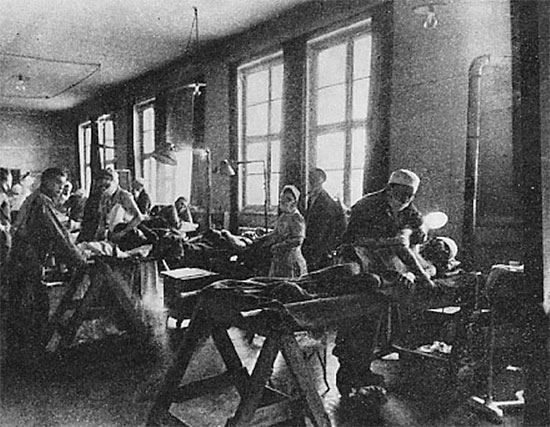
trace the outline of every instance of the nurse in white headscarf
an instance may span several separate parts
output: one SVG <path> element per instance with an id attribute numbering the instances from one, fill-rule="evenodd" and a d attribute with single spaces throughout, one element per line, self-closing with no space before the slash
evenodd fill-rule
<path id="1" fill-rule="evenodd" d="M 266 243 L 270 245 L 272 256 L 269 276 L 274 277 L 285 277 L 290 278 L 299 277 L 307 272 L 307 265 L 302 253 L 301 247 L 305 238 L 305 220 L 297 208 L 298 201 L 300 196 L 300 192 L 294 185 L 287 185 L 282 188 L 279 198 L 279 207 L 280 213 L 273 233 L 267 236 Z"/>

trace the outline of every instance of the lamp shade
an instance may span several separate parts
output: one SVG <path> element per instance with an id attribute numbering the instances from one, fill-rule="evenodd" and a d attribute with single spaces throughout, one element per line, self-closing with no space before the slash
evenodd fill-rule
<path id="1" fill-rule="evenodd" d="M 441 228 L 447 224 L 448 220 L 448 216 L 443 212 L 431 212 L 424 216 L 424 224 L 428 229 L 433 230 Z"/>
<path id="2" fill-rule="evenodd" d="M 155 149 L 156 150 L 152 153 L 152 157 L 161 163 L 172 166 L 177 166 L 177 161 L 173 146 L 170 144 L 165 144 Z"/>
<path id="3" fill-rule="evenodd" d="M 220 162 L 219 173 L 224 176 L 231 177 L 236 175 L 235 171 L 228 160 L 226 159 L 227 160 L 223 160 Z"/>

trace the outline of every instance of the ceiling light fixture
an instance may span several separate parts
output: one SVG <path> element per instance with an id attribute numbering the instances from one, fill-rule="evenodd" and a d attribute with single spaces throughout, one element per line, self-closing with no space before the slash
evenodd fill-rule
<path id="1" fill-rule="evenodd" d="M 22 74 L 19 74 L 11 76 L 15 79 L 15 87 L 16 91 L 22 92 L 26 91 L 26 82 L 30 80 L 30 79 Z"/>
<path id="2" fill-rule="evenodd" d="M 443 6 L 447 4 L 445 0 L 430 0 L 428 1 L 424 1 L 420 4 L 417 5 L 412 8 L 414 13 L 424 17 L 423 26 L 426 29 L 432 29 L 436 28 L 439 22 L 436 15 L 436 6 Z"/>
<path id="3" fill-rule="evenodd" d="M 173 143 L 166 141 L 157 146 L 151 156 L 161 163 L 171 166 L 177 166 L 176 147 Z M 197 50 L 199 43 L 198 11 L 197 7 L 193 7 L 194 13 L 194 18 L 192 22 L 190 31 L 184 53 L 188 54 L 192 47 L 193 42 L 195 44 L 194 49 Z M 206 87 L 205 83 L 196 80 L 193 82 L 182 87 L 184 87 L 193 89 L 192 111 L 194 109 L 195 98 L 201 94 L 201 88 Z M 182 72 L 180 69 L 180 76 Z"/>
<path id="4" fill-rule="evenodd" d="M 0 97 L 5 98 L 50 99 L 60 95 L 72 89 L 99 71 L 101 64 L 55 59 L 10 53 L 0 52 L 0 70 L 4 70 L 5 75 L 0 73 Z M 17 70 L 14 74 L 7 74 L 6 70 Z"/>

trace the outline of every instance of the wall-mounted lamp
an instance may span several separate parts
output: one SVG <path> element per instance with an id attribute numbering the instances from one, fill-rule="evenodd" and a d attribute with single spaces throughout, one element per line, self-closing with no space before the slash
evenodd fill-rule
<path id="1" fill-rule="evenodd" d="M 424 17 L 423 26 L 426 29 L 435 29 L 439 22 L 436 16 L 436 6 L 443 6 L 447 4 L 446 1 L 440 0 L 428 0 L 430 1 L 425 1 L 413 7 L 413 12 L 416 14 Z"/>
<path id="2" fill-rule="evenodd" d="M 423 221 L 424 227 L 429 230 L 433 230 L 442 228 L 447 224 L 448 220 L 448 216 L 443 212 L 438 211 L 432 212 L 424 216 Z"/>
<path id="3" fill-rule="evenodd" d="M 267 173 L 266 162 L 263 160 L 237 161 L 233 162 L 233 164 L 230 160 L 226 159 L 221 161 L 218 171 L 220 174 L 225 176 L 230 177 L 236 176 L 236 174 L 234 166 L 258 163 L 261 163 L 262 167 L 263 182 L 264 198 L 264 227 L 266 232 L 268 232 L 268 208 L 269 204 L 267 186 Z"/>
<path id="4" fill-rule="evenodd" d="M 156 150 L 151 154 L 153 158 L 163 164 L 173 166 L 177 166 L 177 160 L 175 150 L 175 146 L 170 143 L 165 143 L 154 149 Z"/>

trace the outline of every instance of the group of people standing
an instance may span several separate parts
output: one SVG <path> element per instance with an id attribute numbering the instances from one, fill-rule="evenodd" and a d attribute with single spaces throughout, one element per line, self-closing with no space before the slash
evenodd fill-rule
<path id="1" fill-rule="evenodd" d="M 298 277 L 310 271 L 316 270 L 330 265 L 332 254 L 339 244 L 346 225 L 345 213 L 341 204 L 330 196 L 323 186 L 326 179 L 326 174 L 321 168 L 315 168 L 310 172 L 309 177 L 310 190 L 308 194 L 307 207 L 303 216 L 298 207 L 301 192 L 293 185 L 286 185 L 281 189 L 279 197 L 279 215 L 273 231 L 263 238 L 263 245 L 270 248 L 272 255 L 272 260 L 269 275 L 275 277 Z"/>

